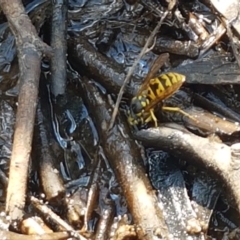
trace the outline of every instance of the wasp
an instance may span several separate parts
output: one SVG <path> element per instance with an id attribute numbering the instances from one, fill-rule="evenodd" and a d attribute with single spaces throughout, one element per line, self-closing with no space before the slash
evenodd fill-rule
<path id="1" fill-rule="evenodd" d="M 184 82 L 186 78 L 184 75 L 174 72 L 170 72 L 162 74 L 156 77 L 154 77 L 160 68 L 167 59 L 169 55 L 167 54 L 162 54 L 155 60 L 150 69 L 143 83 L 137 93 L 135 97 L 132 98 L 129 110 L 128 111 L 128 121 L 130 125 L 135 126 L 139 124 L 143 124 L 152 121 L 154 121 L 156 127 L 158 126 L 156 117 L 154 113 L 156 106 L 164 100 L 171 96 L 181 87 Z M 161 109 L 166 111 L 170 111 L 179 112 L 187 117 L 192 118 L 189 114 L 185 112 L 181 109 L 177 107 L 172 107 L 162 106 Z"/>

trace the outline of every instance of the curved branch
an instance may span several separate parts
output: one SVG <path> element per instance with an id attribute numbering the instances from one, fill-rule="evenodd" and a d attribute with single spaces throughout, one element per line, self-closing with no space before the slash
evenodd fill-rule
<path id="1" fill-rule="evenodd" d="M 137 140 L 142 141 L 143 145 L 157 148 L 162 150 L 169 151 L 174 150 L 173 154 L 188 160 L 192 163 L 203 165 L 216 174 L 221 177 L 228 189 L 234 198 L 239 212 L 240 212 L 240 188 L 239 184 L 240 172 L 240 143 L 234 144 L 230 147 L 225 144 L 214 141 L 210 139 L 197 136 L 191 133 L 177 124 L 164 124 L 160 127 L 156 128 L 151 128 L 134 133 L 134 136 Z"/>

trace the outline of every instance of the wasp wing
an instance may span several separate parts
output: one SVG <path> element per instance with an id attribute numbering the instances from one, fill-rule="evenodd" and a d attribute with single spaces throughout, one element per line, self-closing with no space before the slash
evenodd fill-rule
<path id="1" fill-rule="evenodd" d="M 150 69 L 141 86 L 137 93 L 137 96 L 141 94 L 141 93 L 146 87 L 151 79 L 156 76 L 157 71 L 160 69 L 167 60 L 169 58 L 169 54 L 168 53 L 164 53 L 160 55 L 159 55 L 153 63 L 151 67 L 150 68 Z"/>

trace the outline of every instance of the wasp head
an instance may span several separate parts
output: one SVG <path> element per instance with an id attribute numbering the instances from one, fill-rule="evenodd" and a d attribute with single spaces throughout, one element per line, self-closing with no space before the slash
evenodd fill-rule
<path id="1" fill-rule="evenodd" d="M 143 122 L 144 109 L 147 105 L 149 101 L 148 100 L 146 96 L 136 96 L 138 97 L 134 97 L 131 102 L 130 107 L 128 111 L 128 121 L 130 125 L 136 125 L 142 122 Z"/>

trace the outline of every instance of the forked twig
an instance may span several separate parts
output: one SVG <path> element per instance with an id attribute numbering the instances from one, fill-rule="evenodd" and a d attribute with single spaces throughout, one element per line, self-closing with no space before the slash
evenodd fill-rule
<path id="1" fill-rule="evenodd" d="M 140 60 L 143 56 L 145 54 L 149 51 L 149 46 L 152 41 L 153 43 L 154 38 L 161 26 L 163 22 L 167 15 L 168 15 L 169 11 L 167 11 L 169 10 L 165 11 L 160 20 L 154 29 L 151 33 L 144 46 L 138 56 L 129 70 L 121 88 L 119 92 L 117 100 L 112 114 L 111 119 L 108 130 L 109 130 L 113 127 L 118 110 L 125 88 L 129 81 L 136 67 Z"/>

